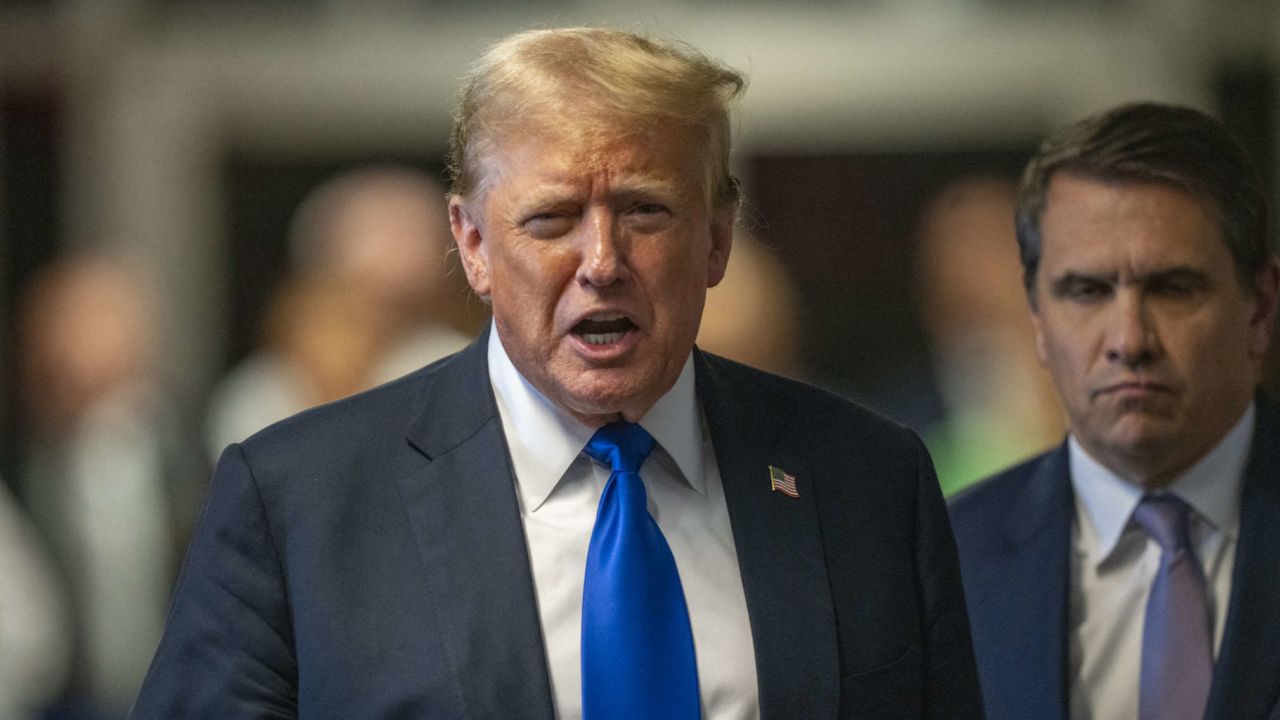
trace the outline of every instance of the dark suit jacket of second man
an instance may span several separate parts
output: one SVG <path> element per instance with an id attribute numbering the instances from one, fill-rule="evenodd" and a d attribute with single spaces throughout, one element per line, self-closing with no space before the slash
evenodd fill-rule
<path id="1" fill-rule="evenodd" d="M 955 497 L 951 506 L 987 713 L 990 720 L 1065 720 L 1069 717 L 1070 563 L 1075 506 L 1066 443 L 1057 448 L 1009 470 Z M 1280 503 L 1280 411 L 1259 395 L 1257 418 L 1243 485 L 1239 533 L 1228 612 L 1205 717 L 1211 720 L 1280 719 Z"/>

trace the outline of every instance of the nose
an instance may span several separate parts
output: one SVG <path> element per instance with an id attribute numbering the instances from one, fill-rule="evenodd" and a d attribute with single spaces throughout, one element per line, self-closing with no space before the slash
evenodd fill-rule
<path id="1" fill-rule="evenodd" d="M 1112 307 L 1106 342 L 1106 355 L 1109 362 L 1123 364 L 1132 370 L 1150 364 L 1158 357 L 1160 349 L 1158 333 L 1147 308 L 1137 291 L 1120 291 Z"/>
<path id="2" fill-rule="evenodd" d="M 592 214 L 584 225 L 585 245 L 578 275 L 581 282 L 602 288 L 625 278 L 627 270 L 622 238 L 610 213 L 601 212 Z"/>

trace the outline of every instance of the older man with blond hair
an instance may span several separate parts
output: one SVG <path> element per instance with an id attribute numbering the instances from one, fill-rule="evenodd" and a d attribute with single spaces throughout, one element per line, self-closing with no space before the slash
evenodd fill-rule
<path id="1" fill-rule="evenodd" d="M 461 96 L 453 141 L 452 229 L 470 286 L 493 307 L 493 324 L 469 349 L 382 388 L 283 422 L 226 451 L 176 594 L 169 627 L 134 717 L 758 718 L 859 717 L 972 718 L 981 712 L 955 550 L 929 457 L 915 435 L 837 397 L 694 349 L 707 290 L 724 277 L 740 191 L 729 173 L 730 104 L 744 89 L 741 75 L 691 49 L 601 28 L 524 32 L 499 42 L 481 59 Z"/>

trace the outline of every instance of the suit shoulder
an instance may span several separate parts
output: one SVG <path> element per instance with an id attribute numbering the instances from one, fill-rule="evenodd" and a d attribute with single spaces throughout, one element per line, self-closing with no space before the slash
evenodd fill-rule
<path id="1" fill-rule="evenodd" d="M 1010 509 L 1020 503 L 1031 489 L 1030 485 L 1045 463 L 1050 463 L 1055 452 L 1051 450 L 1031 458 L 989 477 L 962 491 L 950 499 L 948 506 L 954 532 L 963 549 L 966 539 L 985 534 L 990 528 L 993 521 L 1007 516 Z"/>
<path id="2" fill-rule="evenodd" d="M 309 448 L 332 451 L 338 448 L 364 446 L 391 438 L 402 439 L 402 433 L 388 430 L 404 430 L 430 401 L 431 379 L 458 356 L 450 356 L 400 378 L 354 395 L 305 410 L 266 427 L 240 443 L 248 455 L 267 455 L 280 452 L 292 454 Z"/>
<path id="3" fill-rule="evenodd" d="M 916 433 L 905 426 L 855 401 L 810 384 L 761 370 L 718 356 L 703 352 L 708 373 L 724 384 L 750 396 L 756 402 L 763 404 L 770 413 L 795 423 L 820 425 L 854 431 L 862 438 L 914 438 Z"/>
<path id="4" fill-rule="evenodd" d="M 1032 457 L 984 479 L 956 494 L 949 502 L 953 515 L 957 512 L 968 512 L 981 508 L 1003 504 L 1015 496 L 1031 479 L 1053 452 L 1049 451 Z"/>

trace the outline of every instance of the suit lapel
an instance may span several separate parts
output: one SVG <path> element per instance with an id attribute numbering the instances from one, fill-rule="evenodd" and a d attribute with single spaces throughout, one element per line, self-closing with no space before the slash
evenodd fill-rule
<path id="1" fill-rule="evenodd" d="M 1065 443 L 1045 456 L 1006 510 L 1008 525 L 998 572 L 984 579 L 983 596 L 970 602 L 984 609 L 980 620 L 994 626 L 975 630 L 997 647 L 987 648 L 989 657 L 1002 659 L 997 671 L 983 681 L 997 684 L 1002 690 L 998 698 L 1008 698 L 1011 708 L 987 708 L 993 715 L 1002 717 L 1016 708 L 1023 717 L 1066 720 L 1068 713 L 1068 649 L 1070 592 L 1071 521 L 1075 512 L 1069 474 L 1068 457 Z"/>
<path id="2" fill-rule="evenodd" d="M 1257 421 L 1242 494 L 1239 536 L 1233 570 L 1231 598 L 1206 718 L 1264 717 L 1280 715 L 1280 626 L 1275 621 L 1280 602 L 1280 419 L 1274 406 L 1259 395 Z"/>
<path id="3" fill-rule="evenodd" d="M 510 460 L 487 374 L 487 331 L 468 349 L 435 369 L 426 382 L 420 405 L 422 412 L 408 433 L 408 439 L 428 460 L 417 472 L 401 479 L 398 485 L 427 579 L 428 595 L 425 603 L 435 614 L 445 654 L 453 669 L 469 717 L 553 717 L 553 708 L 541 632 Z"/>
<path id="4" fill-rule="evenodd" d="M 817 717 L 834 716 L 837 708 L 839 664 L 834 617 L 821 540 L 805 458 L 791 455 L 782 439 L 784 428 L 751 396 L 723 378 L 724 369 L 695 350 L 696 388 L 709 429 L 722 479 L 753 634 L 762 718 Z M 798 499 L 770 489 L 769 465 L 784 469 L 797 477 Z"/>

